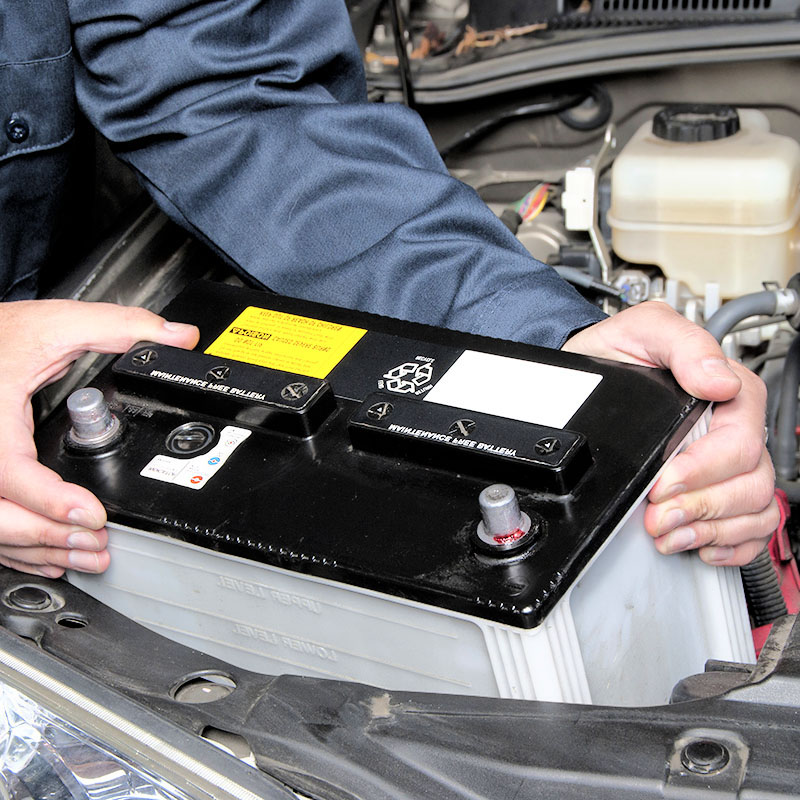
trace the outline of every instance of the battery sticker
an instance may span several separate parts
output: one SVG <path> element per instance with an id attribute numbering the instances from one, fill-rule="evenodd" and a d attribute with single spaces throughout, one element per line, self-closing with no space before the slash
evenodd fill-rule
<path id="1" fill-rule="evenodd" d="M 364 335 L 367 330 L 321 320 L 250 306 L 245 309 L 205 351 L 207 354 L 315 378 L 325 378 Z"/>
<path id="2" fill-rule="evenodd" d="M 414 360 L 404 362 L 385 372 L 377 384 L 378 389 L 400 394 L 412 394 L 418 396 L 422 395 L 432 388 L 432 380 L 434 372 L 434 358 L 417 355 Z"/>
<path id="3" fill-rule="evenodd" d="M 250 435 L 252 431 L 231 426 L 227 426 L 221 430 L 219 441 L 211 450 L 201 455 L 188 459 L 182 459 L 160 454 L 155 456 L 139 474 L 144 477 L 178 485 L 197 490 L 202 489 L 215 473 L 222 467 L 233 452 Z"/>
<path id="4" fill-rule="evenodd" d="M 423 400 L 555 428 L 563 428 L 602 380 L 602 375 L 474 351 L 465 351 L 425 396 Z"/>

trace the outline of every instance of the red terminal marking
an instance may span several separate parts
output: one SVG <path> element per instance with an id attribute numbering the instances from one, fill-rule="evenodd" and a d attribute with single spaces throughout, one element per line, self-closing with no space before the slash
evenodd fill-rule
<path id="1" fill-rule="evenodd" d="M 192 484 L 196 484 L 200 483 L 203 479 L 203 477 L 199 475 L 198 475 L 191 477 L 190 481 Z"/>
<path id="2" fill-rule="evenodd" d="M 524 536 L 526 532 L 519 528 L 512 532 L 512 533 L 501 536 L 494 536 L 493 539 L 498 545 L 503 545 L 511 543 L 518 540 Z"/>

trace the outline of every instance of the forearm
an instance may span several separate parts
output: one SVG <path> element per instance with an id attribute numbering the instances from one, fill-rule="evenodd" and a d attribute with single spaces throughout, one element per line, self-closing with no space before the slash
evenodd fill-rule
<path id="1" fill-rule="evenodd" d="M 241 2 L 217 12 L 218 4 L 195 5 L 191 16 L 175 1 L 166 8 L 154 0 L 123 4 L 139 10 L 139 18 L 125 23 L 126 34 L 114 18 L 116 2 L 106 4 L 104 23 L 83 0 L 71 0 L 78 56 L 78 97 L 87 114 L 138 172 L 162 208 L 238 266 L 275 291 L 434 324 L 557 347 L 571 331 L 603 317 L 545 266 L 532 259 L 471 189 L 449 177 L 419 117 L 401 106 L 366 104 L 358 52 L 353 43 L 343 5 L 327 3 L 282 4 Z M 152 65 L 144 76 L 130 62 Z"/>

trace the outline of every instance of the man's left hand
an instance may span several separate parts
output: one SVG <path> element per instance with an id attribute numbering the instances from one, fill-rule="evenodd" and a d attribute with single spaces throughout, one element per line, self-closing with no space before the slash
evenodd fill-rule
<path id="1" fill-rule="evenodd" d="M 714 337 L 664 304 L 650 301 L 625 310 L 570 337 L 563 350 L 630 363 L 670 369 L 681 386 L 693 396 L 715 402 L 709 432 L 691 444 L 671 461 L 647 496 L 651 502 L 645 513 L 645 528 L 655 538 L 656 549 L 665 554 L 698 548 L 701 559 L 712 565 L 742 565 L 750 562 L 766 545 L 779 522 L 779 510 L 774 497 L 774 470 L 765 446 L 764 430 L 766 390 L 761 379 L 735 361 L 726 359 Z"/>

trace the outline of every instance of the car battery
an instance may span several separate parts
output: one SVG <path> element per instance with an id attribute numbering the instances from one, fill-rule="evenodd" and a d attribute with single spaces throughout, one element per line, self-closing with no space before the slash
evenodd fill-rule
<path id="1" fill-rule="evenodd" d="M 199 325 L 201 340 L 193 352 L 144 341 L 123 355 L 49 418 L 36 433 L 41 462 L 96 494 L 108 510 L 111 566 L 102 576 L 70 572 L 69 580 L 98 599 L 159 633 L 245 668 L 268 674 L 292 673 L 358 681 L 392 689 L 624 705 L 665 703 L 676 681 L 703 670 L 706 660 L 755 661 L 739 570 L 706 566 L 695 553 L 660 556 L 643 526 L 646 493 L 669 458 L 703 432 L 709 409 L 680 389 L 670 373 L 405 322 L 226 285 L 198 281 L 165 308 L 166 318 Z"/>

